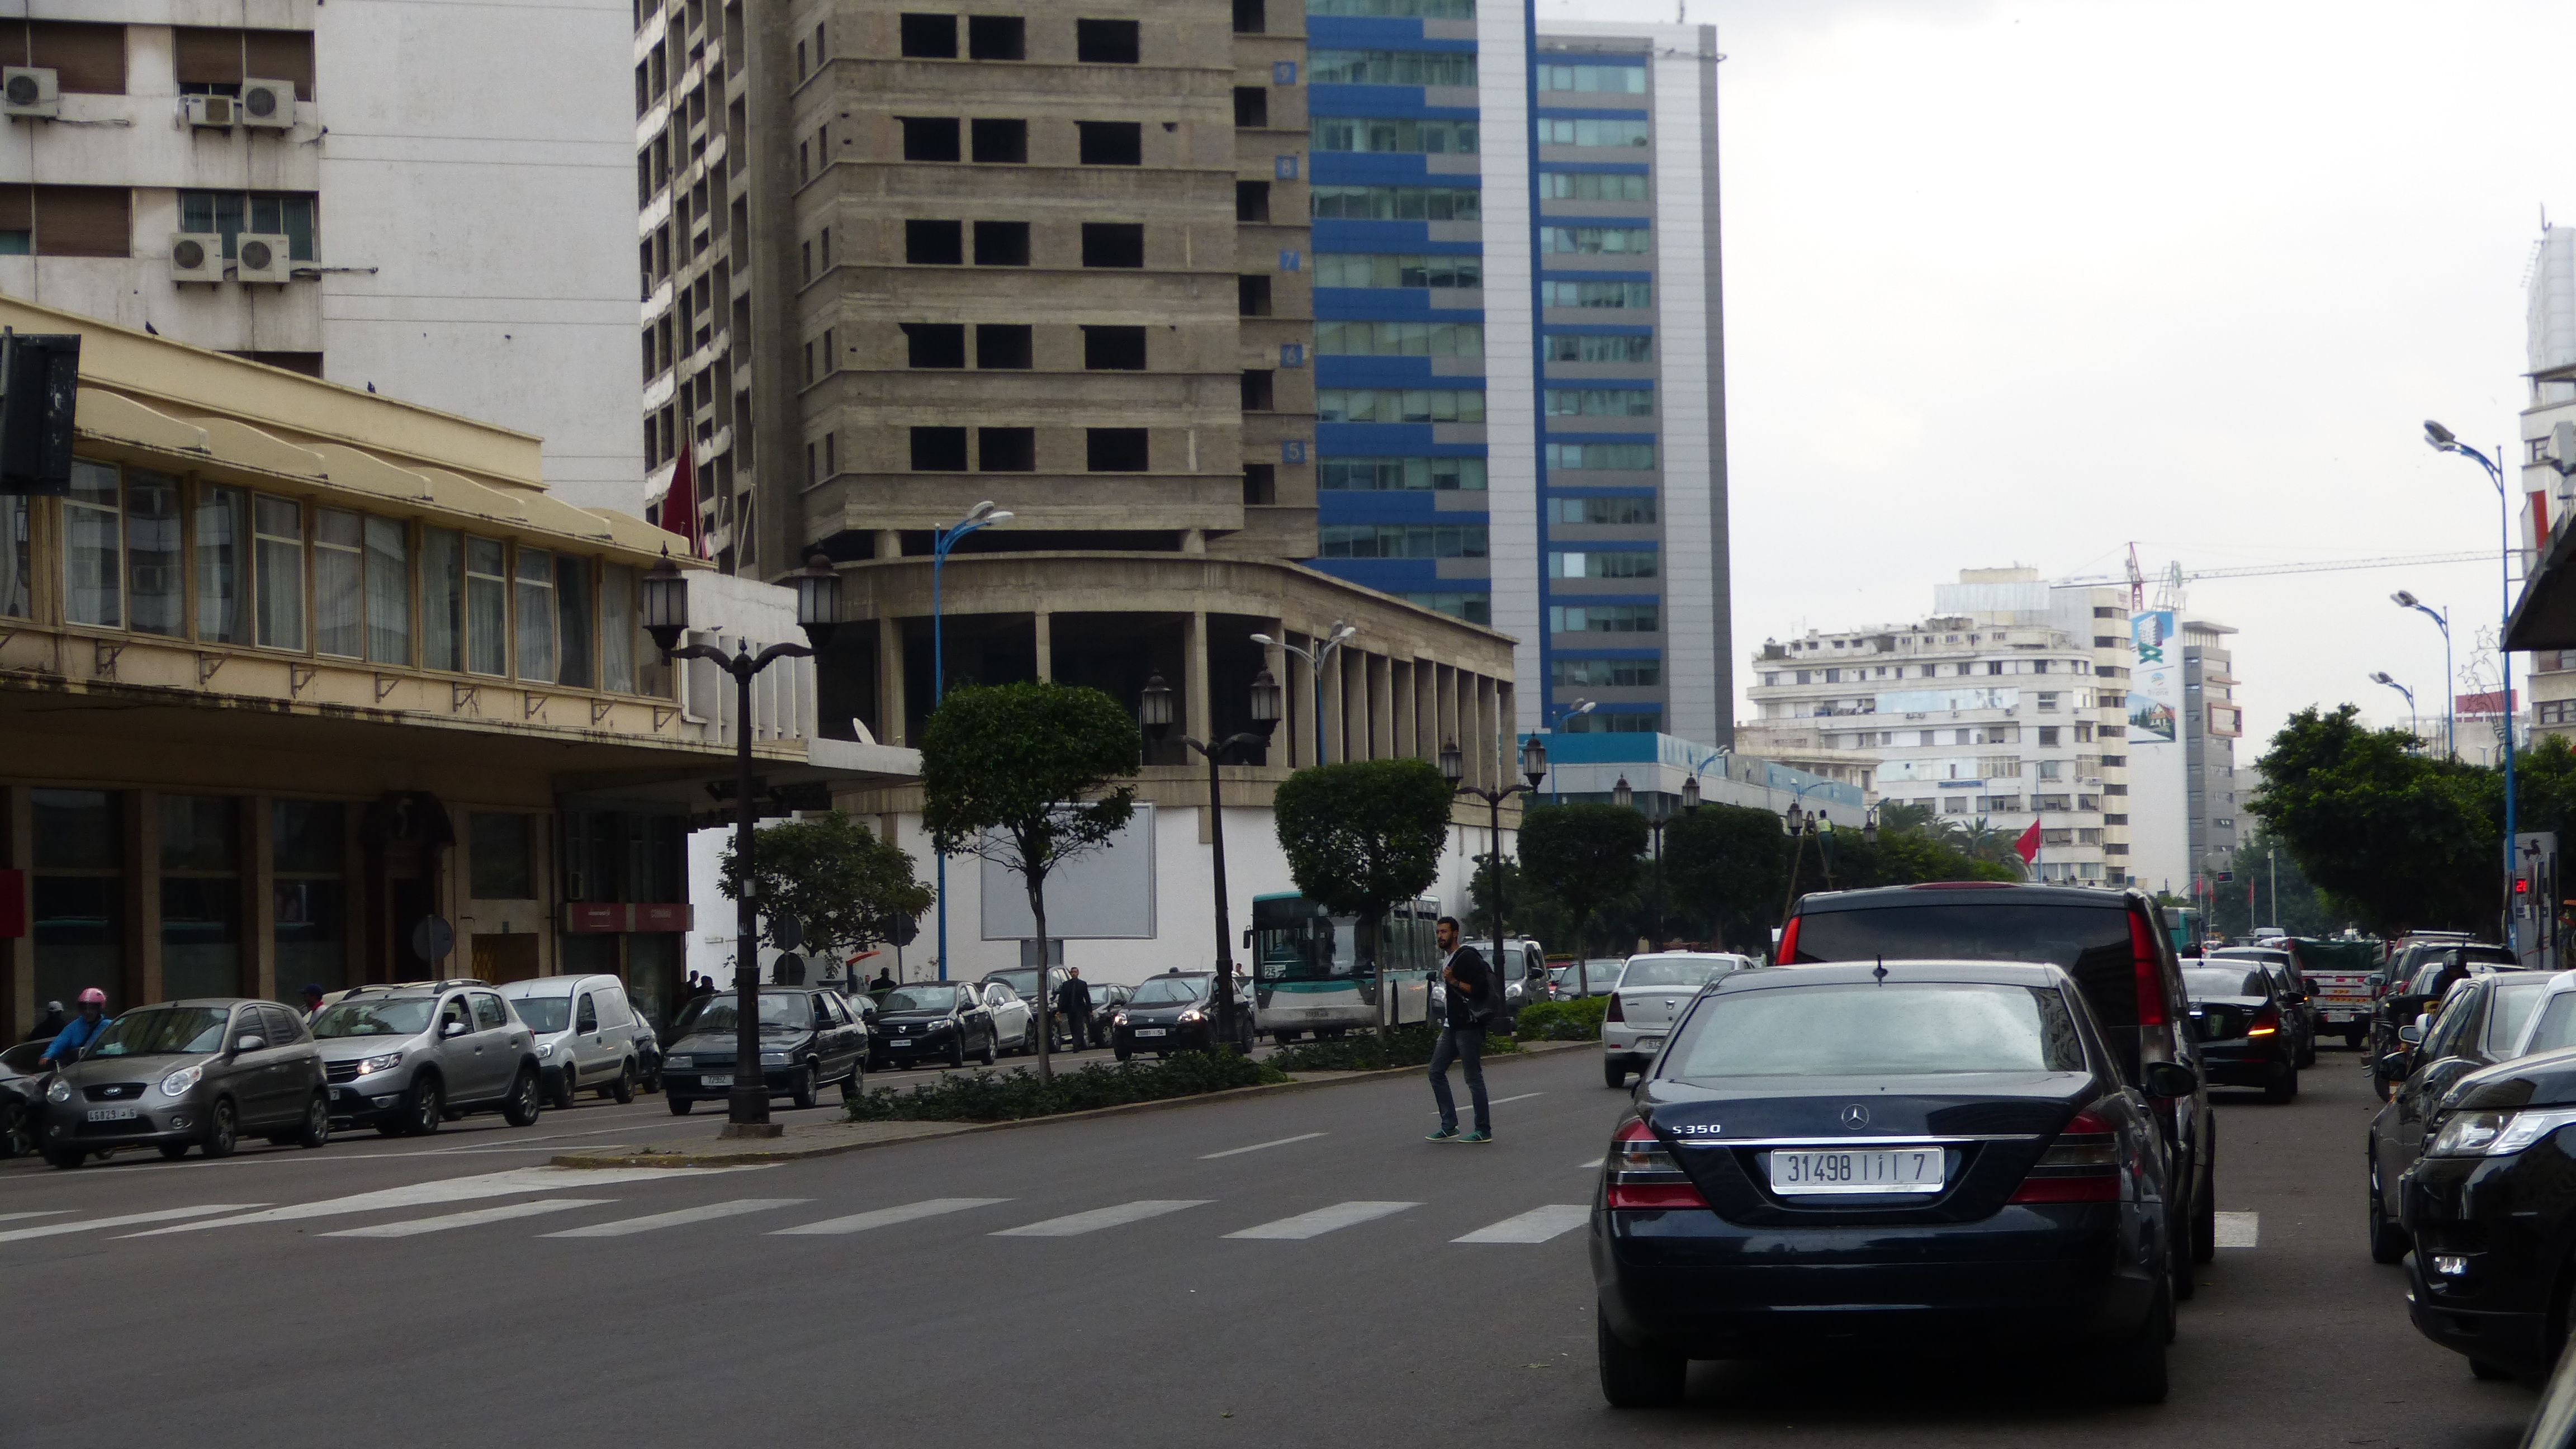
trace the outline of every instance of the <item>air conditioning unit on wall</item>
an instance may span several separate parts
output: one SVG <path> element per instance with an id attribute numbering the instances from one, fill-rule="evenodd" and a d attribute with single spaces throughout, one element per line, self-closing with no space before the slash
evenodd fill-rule
<path id="1" fill-rule="evenodd" d="M 59 89 L 57 72 L 52 67 L 0 67 L 0 114 L 17 117 L 53 118 L 59 114 Z"/>
<path id="2" fill-rule="evenodd" d="M 235 258 L 235 279 L 243 283 L 262 283 L 285 284 L 291 280 L 290 241 L 286 235 L 243 232 L 236 237 Z"/>
<path id="3" fill-rule="evenodd" d="M 182 97 L 187 122 L 191 127 L 230 129 L 238 124 L 239 103 L 235 97 L 217 95 L 190 95 Z"/>
<path id="4" fill-rule="evenodd" d="M 220 284 L 224 279 L 225 260 L 222 255 L 222 237 L 216 233 L 174 232 L 171 237 L 171 277 L 174 282 Z"/>
<path id="5" fill-rule="evenodd" d="M 297 123 L 297 102 L 294 84 L 289 81 L 266 79 L 245 79 L 242 83 L 239 110 L 240 124 L 254 128 L 289 129 Z"/>

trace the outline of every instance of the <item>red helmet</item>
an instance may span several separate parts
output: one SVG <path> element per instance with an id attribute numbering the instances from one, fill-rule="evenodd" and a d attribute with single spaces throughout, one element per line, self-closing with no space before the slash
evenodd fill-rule
<path id="1" fill-rule="evenodd" d="M 78 1003 L 85 1006 L 94 1004 L 104 1006 L 106 999 L 103 990 L 94 987 L 83 990 L 78 997 Z"/>

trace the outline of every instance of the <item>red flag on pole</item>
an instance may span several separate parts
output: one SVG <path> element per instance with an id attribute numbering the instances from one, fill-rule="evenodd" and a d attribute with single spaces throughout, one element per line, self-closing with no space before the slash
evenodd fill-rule
<path id="1" fill-rule="evenodd" d="M 682 438 L 672 477 L 659 508 L 658 521 L 663 530 L 680 535 L 688 541 L 687 557 L 704 558 L 703 540 L 700 534 L 697 506 L 694 495 L 694 471 L 691 439 Z"/>
<path id="2" fill-rule="evenodd" d="M 2015 842 L 2015 849 L 2026 865 L 2033 863 L 2041 845 L 2041 825 L 2035 820 Z"/>

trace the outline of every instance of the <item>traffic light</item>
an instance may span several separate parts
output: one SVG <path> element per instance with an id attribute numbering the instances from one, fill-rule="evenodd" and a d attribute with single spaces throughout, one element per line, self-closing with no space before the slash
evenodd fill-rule
<path id="1" fill-rule="evenodd" d="M 69 492 L 81 338 L 76 334 L 50 335 L 0 332 L 0 494 L 61 495 Z"/>

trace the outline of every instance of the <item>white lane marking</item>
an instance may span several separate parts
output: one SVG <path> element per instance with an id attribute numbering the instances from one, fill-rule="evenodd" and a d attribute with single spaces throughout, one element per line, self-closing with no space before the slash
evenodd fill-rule
<path id="1" fill-rule="evenodd" d="M 1212 1200 L 1139 1200 L 1127 1203 L 1059 1217 L 996 1232 L 993 1236 L 1045 1237 L 1071 1237 L 1123 1225 L 1207 1204 Z"/>
<path id="2" fill-rule="evenodd" d="M 2214 1246 L 2218 1248 L 2253 1248 L 2258 1245 L 2260 1213 L 2254 1212 L 2219 1212 L 2215 1215 Z"/>
<path id="3" fill-rule="evenodd" d="M 751 1199 L 733 1200 L 539 1235 L 546 1238 L 599 1238 L 627 1236 L 666 1228 L 800 1205 L 811 1200 L 798 1199 Z"/>
<path id="4" fill-rule="evenodd" d="M 1531 1099 L 1546 1094 L 1543 1090 L 1499 1099 L 1488 1099 L 1488 1107 L 1499 1106 Z M 1429 1115 L 1437 1116 L 1436 1108 Z"/>
<path id="5" fill-rule="evenodd" d="M 0 1213 L 0 1222 L 19 1221 L 43 1217 L 64 1215 L 70 1210 L 49 1210 L 45 1211 L 35 1211 Z"/>
<path id="6" fill-rule="evenodd" d="M 560 1199 L 539 1199 L 426 1218 L 378 1224 L 320 1234 L 324 1237 L 382 1239 L 394 1239 L 481 1225 L 613 1202 L 609 1199 L 564 1198 Z"/>
<path id="7" fill-rule="evenodd" d="M 157 1211 L 0 1231 L 0 1243 L 26 1240 L 79 1232 L 170 1221 L 219 1214 L 237 1213 L 262 1206 L 258 1204 L 214 1204 L 201 1206 Z"/>
<path id="8" fill-rule="evenodd" d="M 1590 1207 L 1582 1204 L 1545 1205 L 1450 1240 L 1454 1243 L 1483 1244 L 1533 1244 L 1546 1242 L 1588 1222 Z"/>
<path id="9" fill-rule="evenodd" d="M 1011 1200 L 1000 1198 L 943 1198 L 929 1200 L 829 1219 L 774 1231 L 771 1235 L 845 1235 L 986 1206 L 1000 1205 Z"/>
<path id="10" fill-rule="evenodd" d="M 1214 1160 L 1319 1138 L 1328 1134 L 1324 1132 L 1311 1132 L 1290 1137 L 1202 1155 L 1199 1160 Z"/>
<path id="11" fill-rule="evenodd" d="M 1595 1157 L 1577 1165 L 1576 1171 L 1588 1171 L 1597 1170 L 1603 1167 L 1606 1157 Z"/>
<path id="12" fill-rule="evenodd" d="M 190 1223 L 127 1236 L 144 1236 L 255 1223 L 300 1220 L 318 1217 L 416 1207 L 554 1190 L 575 1186 L 602 1186 L 649 1180 L 690 1180 L 706 1174 L 756 1170 L 751 1166 L 690 1169 L 568 1169 L 533 1167 L 427 1182 L 270 1209 L 263 1212 Z"/>
<path id="13" fill-rule="evenodd" d="M 1379 1201 L 1348 1201 L 1227 1234 L 1226 1238 L 1265 1240 L 1306 1240 L 1342 1228 L 1390 1216 L 1420 1204 L 1416 1202 Z"/>

